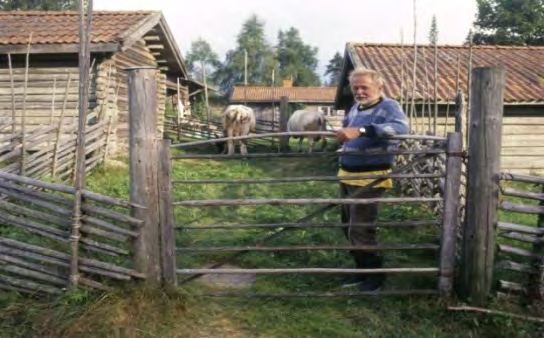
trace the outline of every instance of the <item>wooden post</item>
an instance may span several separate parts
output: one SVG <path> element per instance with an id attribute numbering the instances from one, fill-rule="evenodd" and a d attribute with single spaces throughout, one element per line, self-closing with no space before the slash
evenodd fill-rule
<path id="1" fill-rule="evenodd" d="M 8 60 L 8 64 L 10 79 L 11 96 L 12 120 L 12 124 L 11 128 L 12 134 L 15 134 L 16 126 L 16 115 L 15 94 L 14 79 L 13 72 L 11 55 L 9 52 L 7 55 Z"/>
<path id="2" fill-rule="evenodd" d="M 176 273 L 174 217 L 172 190 L 171 148 L 171 140 L 163 140 L 160 144 L 158 163 L 159 163 L 159 198 L 160 218 L 161 240 L 162 272 L 163 283 L 176 286 L 177 282 Z"/>
<path id="3" fill-rule="evenodd" d="M 540 301 L 544 300 L 544 247 L 543 236 L 540 236 L 540 242 L 533 243 L 533 249 L 534 257 L 532 261 L 532 267 L 539 273 L 530 275 L 529 285 L 529 289 L 530 299 L 534 301 Z M 538 217 L 538 227 L 544 230 L 544 214 L 540 213 Z M 544 207 L 544 202 L 542 199 L 539 203 L 540 206 Z M 542 192 L 544 195 L 544 184 L 542 187 Z"/>
<path id="4" fill-rule="evenodd" d="M 149 283 L 155 285 L 160 283 L 159 216 L 158 203 L 157 172 L 158 166 L 156 162 L 157 156 L 157 120 L 155 115 L 157 111 L 156 78 L 156 69 L 152 67 L 135 67 L 126 69 L 128 74 L 129 118 L 129 140 L 130 180 L 131 184 L 130 191 L 130 201 L 145 207 L 147 209 L 133 208 L 132 212 L 133 216 L 144 221 L 139 230 L 139 235 L 135 242 L 135 264 L 137 271 L 144 273 Z"/>
<path id="5" fill-rule="evenodd" d="M 463 232 L 462 265 L 461 267 L 460 286 L 461 295 L 469 299 L 473 303 L 481 305 L 485 303 L 491 290 L 493 274 L 495 249 L 495 228 L 497 223 L 498 211 L 499 182 L 502 133 L 503 99 L 505 83 L 505 69 L 490 67 L 483 67 L 473 69 L 470 97 L 471 101 L 470 126 L 468 176 L 466 210 L 466 221 Z"/>
<path id="6" fill-rule="evenodd" d="M 78 59 L 79 71 L 79 84 L 78 95 L 79 99 L 78 110 L 78 127 L 77 136 L 76 159 L 74 178 L 74 201 L 71 219 L 70 248 L 70 272 L 69 277 L 70 287 L 77 288 L 80 279 L 79 268 L 79 245 L 81 234 L 80 228 L 82 224 L 81 220 L 83 216 L 82 210 L 83 198 L 83 192 L 86 183 L 85 168 L 85 136 L 87 120 L 88 100 L 87 82 L 89 79 L 90 45 L 92 13 L 92 0 L 87 5 L 85 9 L 83 0 L 80 0 L 79 5 L 79 55 Z"/>
<path id="7" fill-rule="evenodd" d="M 203 61 L 201 59 L 201 64 L 202 72 L 204 87 L 205 101 L 206 111 L 207 131 L 207 138 L 210 139 L 211 137 L 211 127 L 210 122 L 211 118 L 209 106 L 209 101 L 208 92 L 207 81 L 206 77 L 207 77 L 205 70 L 205 65 Z"/>
<path id="8" fill-rule="evenodd" d="M 71 77 L 71 73 L 68 73 L 68 78 L 64 95 L 64 99 L 62 108 L 58 124 L 57 134 L 55 146 L 53 152 L 52 173 L 52 177 L 56 178 L 57 172 L 58 158 L 59 154 L 58 153 L 60 145 L 62 135 L 62 131 L 63 121 L 65 114 L 67 102 L 69 89 L 70 89 Z"/>
<path id="9" fill-rule="evenodd" d="M 464 100 L 462 92 L 458 92 L 455 99 L 456 108 L 455 117 L 455 132 L 463 132 L 464 126 L 463 122 L 464 108 Z"/>
<path id="10" fill-rule="evenodd" d="M 27 117 L 26 106 L 27 95 L 28 83 L 29 59 L 31 42 L 33 33 L 31 32 L 29 36 L 27 47 L 25 67 L 24 85 L 23 96 L 22 112 L 21 121 L 21 159 L 20 172 L 21 176 L 26 176 L 26 156 L 27 158 L 26 149 L 26 115 Z"/>
<path id="11" fill-rule="evenodd" d="M 113 119 L 113 115 L 111 115 L 107 118 L 109 119 L 108 124 L 107 133 L 104 147 L 103 152 L 104 150 L 103 163 L 105 166 L 108 158 L 109 146 L 112 130 Z"/>
<path id="12" fill-rule="evenodd" d="M 447 140 L 447 154 L 443 218 L 443 223 L 441 235 L 439 287 L 439 292 L 444 296 L 448 297 L 452 294 L 455 257 L 456 231 L 459 224 L 459 219 L 458 215 L 459 207 L 461 171 L 462 167 L 462 159 L 461 155 L 462 149 L 462 133 L 457 132 L 455 133 L 448 133 Z"/>
<path id="13" fill-rule="evenodd" d="M 289 111 L 288 98 L 287 96 L 283 96 L 281 97 L 280 106 L 280 132 L 287 132 L 287 125 L 289 118 Z M 285 136 L 283 136 L 280 140 L 280 150 L 283 151 L 288 150 L 289 146 L 289 137 Z"/>

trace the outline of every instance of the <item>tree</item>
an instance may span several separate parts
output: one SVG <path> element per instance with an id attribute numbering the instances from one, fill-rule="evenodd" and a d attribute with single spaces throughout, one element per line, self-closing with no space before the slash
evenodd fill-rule
<path id="1" fill-rule="evenodd" d="M 332 59 L 331 59 L 326 67 L 326 70 L 324 75 L 329 77 L 328 85 L 331 86 L 337 86 L 340 79 L 343 65 L 343 59 L 342 55 L 338 52 L 336 52 Z"/>
<path id="2" fill-rule="evenodd" d="M 215 72 L 221 65 L 217 54 L 212 49 L 209 43 L 203 39 L 199 38 L 191 43 L 190 49 L 186 56 L 185 60 L 189 71 L 192 77 L 192 78 L 202 81 L 205 73 L 207 78 L 213 78 Z"/>
<path id="3" fill-rule="evenodd" d="M 479 44 L 525 45 L 544 45 L 544 0 L 477 0 L 477 15 L 474 25 L 473 44 Z"/>
<path id="4" fill-rule="evenodd" d="M 74 10 L 78 8 L 78 0 L 0 0 L 0 10 L 21 10 L 25 11 L 30 10 Z"/>
<path id="5" fill-rule="evenodd" d="M 432 45 L 436 45 L 438 42 L 438 30 L 436 16 L 437 15 L 433 15 L 433 16 L 430 29 L 428 39 L 429 37 L 429 44 Z"/>
<path id="6" fill-rule="evenodd" d="M 293 80 L 293 86 L 320 86 L 319 76 L 316 72 L 318 61 L 317 56 L 318 48 L 304 44 L 297 29 L 292 27 L 288 30 L 284 31 L 280 30 L 278 34 L 278 43 L 276 47 L 276 51 L 280 69 L 280 77 L 283 79 L 289 78 Z"/>
<path id="7" fill-rule="evenodd" d="M 237 37 L 237 44 L 236 48 L 227 52 L 225 61 L 216 73 L 215 80 L 225 92 L 230 93 L 234 85 L 244 84 L 245 62 L 245 54 L 247 51 L 247 80 L 249 85 L 266 86 L 271 85 L 272 71 L 276 66 L 277 62 L 275 53 L 273 49 L 266 39 L 264 32 L 264 22 L 260 21 L 254 13 L 248 20 L 244 22 L 241 31 Z"/>

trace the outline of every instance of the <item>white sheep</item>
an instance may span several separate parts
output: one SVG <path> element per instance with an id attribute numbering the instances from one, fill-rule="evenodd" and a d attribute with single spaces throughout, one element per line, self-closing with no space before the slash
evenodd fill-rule
<path id="1" fill-rule="evenodd" d="M 326 131 L 326 121 L 323 112 L 308 110 L 296 110 L 290 118 L 287 125 L 287 131 L 290 132 L 313 131 Z M 307 137 L 309 141 L 309 153 L 311 153 L 313 149 L 314 143 L 322 139 L 322 152 L 326 146 L 326 138 L 319 136 L 293 136 L 295 139 L 299 139 L 298 152 L 302 151 L 302 142 L 305 137 Z"/>
<path id="2" fill-rule="evenodd" d="M 235 137 L 248 135 L 250 131 L 255 130 L 256 123 L 255 114 L 251 108 L 243 105 L 230 105 L 225 110 L 222 117 L 222 122 L 224 134 L 225 137 Z M 236 142 L 240 144 L 240 153 L 243 155 L 247 155 L 247 148 L 245 139 Z M 233 155 L 235 150 L 233 141 L 229 140 L 227 143 L 228 155 Z"/>

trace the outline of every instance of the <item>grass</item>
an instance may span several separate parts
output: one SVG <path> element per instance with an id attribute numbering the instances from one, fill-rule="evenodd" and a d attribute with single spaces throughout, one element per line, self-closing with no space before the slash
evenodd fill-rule
<path id="1" fill-rule="evenodd" d="M 52 300 L 40 300 L 9 293 L 0 294 L 0 337 L 312 337 L 538 337 L 544 334 L 543 327 L 523 321 L 491 315 L 445 311 L 445 305 L 436 297 L 371 297 L 327 299 L 311 298 L 218 298 L 198 296 L 202 291 L 217 290 L 212 286 L 196 281 L 179 290 L 151 290 L 138 285 L 128 285 L 113 293 L 91 294 L 74 290 Z M 314 175 L 334 175 L 334 164 L 329 161 L 308 159 L 300 160 L 287 159 L 259 160 L 196 161 L 192 160 L 178 161 L 173 166 L 174 179 L 277 177 Z M 335 183 L 311 183 L 266 185 L 262 184 L 176 184 L 174 200 L 212 198 L 273 198 L 338 197 Z M 200 225 L 292 222 L 314 210 L 318 206 L 242 206 L 244 207 L 176 208 L 176 224 Z M 243 256 L 234 263 L 243 267 L 351 267 L 352 263 L 347 251 L 254 253 Z M 186 230 L 176 232 L 177 247 L 198 246 L 254 245 L 256 239 L 271 232 L 270 230 Z M 273 292 L 324 291 L 336 288 L 342 279 L 335 276 L 292 275 L 288 276 L 257 276 L 253 290 Z M 288 232 L 267 245 L 294 245 L 347 244 L 339 229 L 302 229 Z M 87 184 L 89 190 L 112 196 L 127 197 L 129 190 L 128 168 L 117 167 L 93 174 Z M 381 242 L 396 243 L 437 243 L 440 234 L 436 228 L 424 228 L 413 230 L 381 229 L 379 234 Z M 430 219 L 434 217 L 427 207 L 413 205 L 383 205 L 381 221 Z M 391 267 L 414 266 L 437 266 L 437 256 L 430 252 L 387 252 L 387 265 Z M 412 287 L 434 288 L 437 280 L 431 275 L 404 275 L 391 277 L 386 284 L 388 289 Z M 184 255 L 178 255 L 178 267 L 200 267 L 228 256 L 224 253 Z M 520 311 L 513 305 L 493 299 L 491 307 L 509 311 Z M 338 222 L 338 211 L 334 210 L 319 217 L 315 221 Z M 211 148 L 198 151 L 210 152 Z M 511 216 L 502 214 L 501 219 Z"/>

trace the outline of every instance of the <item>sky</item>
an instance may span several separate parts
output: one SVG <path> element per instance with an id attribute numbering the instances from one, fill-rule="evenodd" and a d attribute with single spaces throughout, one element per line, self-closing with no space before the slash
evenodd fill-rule
<path id="1" fill-rule="evenodd" d="M 236 38 L 240 31 L 243 23 L 254 13 L 264 22 L 267 39 L 272 45 L 276 44 L 278 31 L 293 27 L 299 30 L 301 37 L 305 43 L 318 48 L 318 72 L 322 76 L 329 60 L 338 52 L 343 54 L 346 42 L 399 43 L 403 34 L 405 43 L 414 43 L 414 14 L 412 0 L 381 0 L 377 1 L 363 0 L 188 0 L 93 0 L 95 10 L 161 10 L 184 57 L 189 49 L 192 41 L 201 38 L 209 42 L 222 61 L 227 51 L 236 47 Z M 417 0 L 416 5 L 417 20 L 416 39 L 418 43 L 428 43 L 428 35 L 433 15 L 436 15 L 439 33 L 438 44 L 462 44 L 475 18 L 476 10 L 476 0 Z"/>

